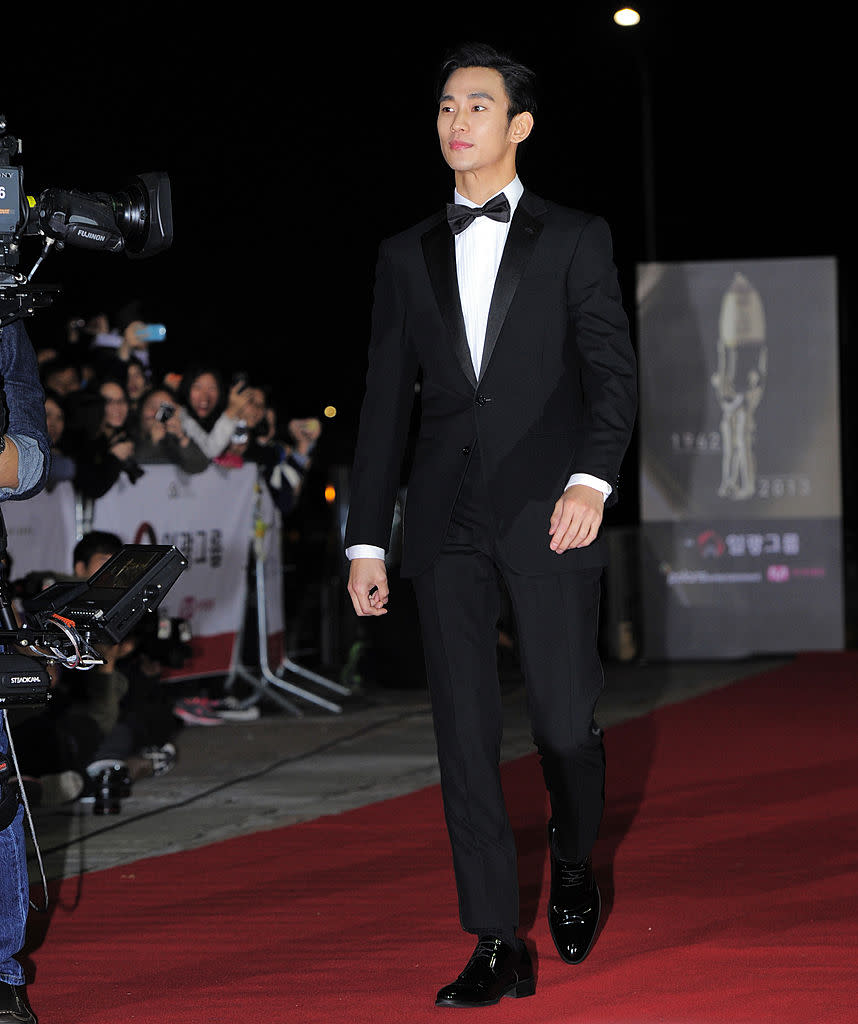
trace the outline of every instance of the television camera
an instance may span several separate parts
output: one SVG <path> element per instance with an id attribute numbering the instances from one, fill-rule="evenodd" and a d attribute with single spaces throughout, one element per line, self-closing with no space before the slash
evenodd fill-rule
<path id="1" fill-rule="evenodd" d="M 24 191 L 20 140 L 9 131 L 5 116 L 0 113 L 0 328 L 51 304 L 59 290 L 57 286 L 33 287 L 33 277 L 50 251 L 70 245 L 142 258 L 164 251 L 172 244 L 173 230 L 170 180 L 165 172 L 149 172 L 134 177 L 123 191 L 115 193 L 84 193 L 50 186 L 36 198 Z M 147 612 L 156 608 L 187 563 L 175 547 L 127 545 L 88 581 L 53 585 L 28 604 L 30 620 L 19 628 L 12 612 L 4 577 L 0 574 L 0 708 L 48 702 L 49 675 L 33 656 L 84 670 L 102 662 L 93 644 L 119 642 Z M 22 241 L 30 236 L 42 239 L 42 252 L 27 274 L 19 269 Z M 9 649 L 26 650 L 26 654 L 7 653 Z"/>
<path id="2" fill-rule="evenodd" d="M 32 286 L 33 277 L 52 248 L 60 250 L 67 245 L 116 253 L 124 252 L 131 258 L 145 258 L 170 248 L 173 236 L 171 190 L 168 174 L 162 172 L 148 172 L 135 176 L 123 191 L 115 193 L 86 193 L 54 187 L 47 188 L 36 197 L 26 194 L 23 184 L 23 168 L 16 164 L 21 152 L 20 140 L 8 131 L 5 116 L 0 113 L 0 327 L 47 307 L 59 293 L 57 286 Z M 42 251 L 27 274 L 19 269 L 22 240 L 30 236 L 42 239 Z"/>

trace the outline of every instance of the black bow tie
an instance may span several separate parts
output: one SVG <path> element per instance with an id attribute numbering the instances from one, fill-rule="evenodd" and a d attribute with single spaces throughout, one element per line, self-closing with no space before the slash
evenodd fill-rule
<path id="1" fill-rule="evenodd" d="M 459 233 L 469 226 L 477 216 L 484 216 L 503 222 L 509 222 L 511 214 L 509 202 L 504 194 L 500 194 L 489 200 L 484 206 L 475 208 L 461 204 L 447 203 L 447 217 L 448 223 L 454 235 Z"/>

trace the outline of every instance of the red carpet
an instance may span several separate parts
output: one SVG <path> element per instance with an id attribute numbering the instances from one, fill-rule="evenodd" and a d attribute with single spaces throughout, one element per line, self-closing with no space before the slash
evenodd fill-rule
<path id="1" fill-rule="evenodd" d="M 557 959 L 545 923 L 545 806 L 535 757 L 505 766 L 505 782 L 520 844 L 524 930 L 538 958 L 537 995 L 478 1011 L 439 1010 L 432 1006 L 436 989 L 454 977 L 471 952 L 472 940 L 460 932 L 437 787 L 333 817 L 65 881 L 45 936 L 34 936 L 28 967 L 36 969 L 30 996 L 43 1024 L 188 1024 L 242 1022 L 318 1024 L 440 1021 L 441 1017 L 525 1024 L 856 1024 L 858 1006 L 858 654 L 803 655 L 792 664 L 609 731 L 608 810 L 596 857 L 607 908 L 601 937 L 584 965 L 569 968 Z"/>

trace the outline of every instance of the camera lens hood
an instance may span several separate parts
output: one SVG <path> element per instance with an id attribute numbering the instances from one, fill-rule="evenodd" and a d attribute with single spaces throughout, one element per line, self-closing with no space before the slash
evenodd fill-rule
<path id="1" fill-rule="evenodd" d="M 130 258 L 146 258 L 170 248 L 173 238 L 171 187 L 169 177 L 165 172 L 144 172 L 134 178 L 125 192 L 118 193 L 111 197 L 115 205 L 117 226 L 125 242 L 125 251 Z"/>

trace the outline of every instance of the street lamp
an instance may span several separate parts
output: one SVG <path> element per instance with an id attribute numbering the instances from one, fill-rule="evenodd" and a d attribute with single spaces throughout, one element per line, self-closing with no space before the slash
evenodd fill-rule
<path id="1" fill-rule="evenodd" d="M 618 10 L 613 14 L 613 19 L 616 24 L 622 27 L 632 27 L 638 24 L 641 20 L 640 15 L 637 11 L 631 8 L 626 7 Z"/>
<path id="2" fill-rule="evenodd" d="M 654 177 L 654 157 L 652 111 L 652 96 L 649 69 L 644 52 L 641 48 L 636 55 L 640 80 L 642 163 L 644 202 L 645 255 L 647 261 L 654 261 L 656 250 Z M 613 16 L 613 21 L 622 28 L 632 28 L 640 24 L 641 18 L 639 12 L 627 7 L 616 10 Z"/>

